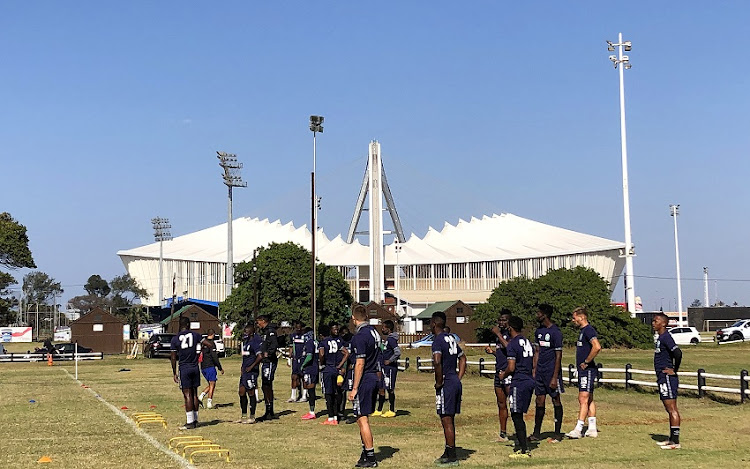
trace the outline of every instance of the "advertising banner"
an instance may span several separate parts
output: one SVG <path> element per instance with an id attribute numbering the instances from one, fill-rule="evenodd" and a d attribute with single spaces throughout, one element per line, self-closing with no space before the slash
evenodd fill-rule
<path id="1" fill-rule="evenodd" d="M 32 342 L 32 327 L 2 327 L 0 330 L 0 342 Z"/>
<path id="2" fill-rule="evenodd" d="M 157 334 L 163 332 L 163 325 L 159 323 L 154 324 L 140 324 L 137 326 L 138 334 L 138 339 L 143 339 L 148 340 L 153 334 Z"/>

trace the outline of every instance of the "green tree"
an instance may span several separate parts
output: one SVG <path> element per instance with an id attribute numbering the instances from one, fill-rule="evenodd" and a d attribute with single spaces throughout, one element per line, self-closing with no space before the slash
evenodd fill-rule
<path id="1" fill-rule="evenodd" d="M 103 279 L 100 275 L 91 275 L 88 279 L 84 287 L 88 294 L 102 298 L 106 297 L 110 293 L 111 289 L 107 281 Z"/>
<path id="2" fill-rule="evenodd" d="M 37 268 L 28 245 L 29 241 L 26 231 L 26 227 L 15 220 L 6 211 L 0 214 L 0 266 L 8 269 L 27 268 Z M 16 315 L 11 311 L 11 307 L 18 304 L 18 300 L 12 297 L 8 288 L 16 282 L 15 278 L 7 272 L 0 272 L 0 325 L 7 325 L 15 322 Z"/>
<path id="3" fill-rule="evenodd" d="M 114 277 L 109 283 L 111 288 L 112 302 L 114 307 L 132 306 L 136 298 L 147 299 L 148 295 L 147 291 L 138 284 L 127 272 L 126 274 Z"/>
<path id="4" fill-rule="evenodd" d="M 554 307 L 553 321 L 559 325 L 563 333 L 564 341 L 571 346 L 577 339 L 578 329 L 570 323 L 571 313 L 578 306 L 586 306 L 590 321 L 597 331 L 603 347 L 621 346 L 632 347 L 647 347 L 651 345 L 652 337 L 650 327 L 633 318 L 620 307 L 612 305 L 610 299 L 611 295 L 607 282 L 594 270 L 582 267 L 571 269 L 560 269 L 551 271 L 537 279 L 515 278 L 501 284 L 495 289 L 486 303 L 481 304 L 477 307 L 475 316 L 480 322 L 479 337 L 488 337 L 487 331 L 495 322 L 497 316 L 502 309 L 506 308 L 523 319 L 529 333 L 536 327 L 536 306 L 541 303 L 547 303 Z"/>
<path id="5" fill-rule="evenodd" d="M 690 307 L 701 307 L 702 305 L 702 304 L 701 300 L 697 299 L 694 299 L 690 305 Z"/>
<path id="6" fill-rule="evenodd" d="M 311 324 L 310 311 L 310 251 L 292 242 L 274 243 L 259 249 L 254 261 L 239 263 L 235 269 L 235 278 L 237 285 L 227 299 L 219 305 L 222 320 L 243 322 L 254 315 L 257 301 L 257 314 L 270 314 L 275 322 L 301 320 L 307 324 Z M 345 318 L 347 309 L 353 299 L 343 276 L 333 267 L 317 264 L 316 271 L 318 280 L 317 307 L 319 323 Z"/>
<path id="7" fill-rule="evenodd" d="M 60 295 L 64 292 L 60 283 L 56 281 L 46 273 L 39 271 L 34 271 L 24 276 L 23 281 L 23 289 L 26 300 L 29 304 L 35 303 L 47 305 L 49 301 Z"/>

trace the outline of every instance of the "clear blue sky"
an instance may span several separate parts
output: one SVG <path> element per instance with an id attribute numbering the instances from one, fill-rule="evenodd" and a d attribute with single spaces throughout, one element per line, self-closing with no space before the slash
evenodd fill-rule
<path id="1" fill-rule="evenodd" d="M 618 81 L 604 41 L 622 32 L 634 43 L 626 83 L 633 240 L 636 246 L 636 291 L 647 309 L 674 309 L 676 282 L 641 277 L 675 277 L 673 230 L 668 204 L 681 203 L 680 232 L 682 275 L 695 280 L 708 265 L 712 279 L 749 279 L 748 231 L 750 122 L 746 44 L 750 2 L 618 2 L 199 2 L 12 2 L 0 6 L 0 157 L 2 162 L 1 207 L 27 226 L 37 267 L 63 283 L 66 299 L 80 293 L 89 274 L 110 278 L 126 272 L 115 251 L 151 243 L 151 217 L 169 217 L 176 236 L 226 221 L 226 195 L 214 151 L 234 151 L 244 163 L 248 188 L 235 191 L 235 215 L 308 222 L 312 139 L 306 123 L 310 114 L 325 115 L 325 132 L 318 140 L 318 182 L 323 208 L 319 221 L 330 237 L 346 231 L 363 174 L 369 140 L 380 140 L 389 181 L 406 231 L 423 235 L 428 227 L 484 214 L 505 212 L 612 239 L 623 240 Z M 724 280 L 710 285 L 722 301 L 750 304 L 750 283 Z M 702 281 L 684 281 L 684 305 L 702 296 Z M 623 300 L 620 284 L 613 299 Z"/>

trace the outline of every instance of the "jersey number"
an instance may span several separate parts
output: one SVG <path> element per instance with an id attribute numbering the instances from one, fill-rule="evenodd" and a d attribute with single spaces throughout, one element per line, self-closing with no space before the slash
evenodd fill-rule
<path id="1" fill-rule="evenodd" d="M 523 339 L 519 339 L 519 345 L 524 348 L 522 354 L 524 358 L 527 358 L 533 356 L 533 350 L 531 345 L 527 340 Z"/>
<path id="2" fill-rule="evenodd" d="M 458 347 L 455 340 L 452 336 L 445 336 L 444 338 L 449 348 L 449 354 L 451 355 L 455 355 L 458 353 L 457 349 Z"/>
<path id="3" fill-rule="evenodd" d="M 338 343 L 335 341 L 328 341 L 329 351 L 329 353 L 336 353 L 338 350 Z"/>
<path id="4" fill-rule="evenodd" d="M 179 336 L 179 340 L 181 341 L 181 349 L 186 349 L 192 347 L 194 344 L 193 334 L 188 334 L 187 335 L 183 335 Z"/>
<path id="5" fill-rule="evenodd" d="M 376 345 L 380 347 L 381 339 L 377 332 L 373 329 L 371 330 L 371 334 L 375 340 Z"/>

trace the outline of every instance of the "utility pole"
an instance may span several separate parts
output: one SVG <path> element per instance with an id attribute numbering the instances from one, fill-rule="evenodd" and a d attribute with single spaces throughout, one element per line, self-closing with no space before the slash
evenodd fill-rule
<path id="1" fill-rule="evenodd" d="M 243 166 L 237 159 L 236 155 L 224 152 L 217 151 L 217 156 L 220 161 L 220 165 L 224 172 L 222 176 L 224 183 L 228 189 L 228 194 L 227 255 L 226 278 L 226 297 L 230 295 L 234 284 L 233 253 L 232 207 L 233 187 L 246 187 L 247 183 L 243 181 L 240 172 Z"/>
<path id="2" fill-rule="evenodd" d="M 316 192 L 316 135 L 318 132 L 323 133 L 323 128 L 324 116 L 311 115 L 309 119 L 309 128 L 313 133 L 313 166 L 311 176 L 311 223 L 312 227 L 311 232 L 311 313 L 312 321 L 313 335 L 317 340 L 317 316 L 316 312 L 317 308 L 316 301 L 316 247 L 317 215 L 320 205 Z"/>
<path id="3" fill-rule="evenodd" d="M 678 239 L 677 216 L 679 215 L 679 204 L 670 204 L 670 214 L 674 220 L 674 234 L 675 242 L 676 264 L 677 288 L 677 298 L 678 320 L 678 326 L 684 326 L 683 320 L 682 309 L 681 279 L 680 270 L 679 248 Z"/>
<path id="4" fill-rule="evenodd" d="M 708 267 L 704 267 L 703 269 L 704 277 L 704 307 L 710 307 L 709 297 L 708 276 Z"/>
<path id="5" fill-rule="evenodd" d="M 172 236 L 170 231 L 171 227 L 168 218 L 158 217 L 150 219 L 154 230 L 154 237 L 156 242 L 159 242 L 160 255 L 159 255 L 158 278 L 159 285 L 158 286 L 158 299 L 160 308 L 163 303 L 164 298 L 163 291 L 163 241 L 168 241 L 172 239 Z"/>

